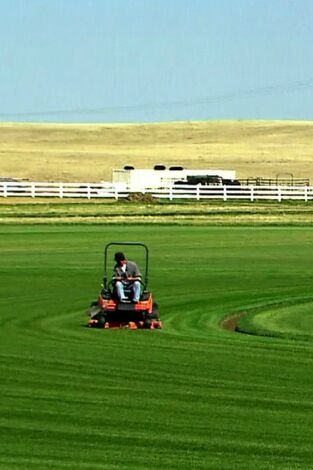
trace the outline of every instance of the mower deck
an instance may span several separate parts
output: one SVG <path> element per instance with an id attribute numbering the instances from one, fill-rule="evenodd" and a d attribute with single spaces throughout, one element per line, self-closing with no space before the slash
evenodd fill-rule
<path id="1" fill-rule="evenodd" d="M 123 328 L 130 329 L 161 329 L 163 325 L 159 317 L 158 307 L 153 301 L 151 293 L 147 293 L 145 300 L 142 300 L 136 303 L 129 301 L 123 303 L 111 298 L 109 299 L 104 299 L 101 294 L 98 300 L 87 312 L 90 319 L 87 326 L 94 328 L 108 329 L 112 328 L 117 329 Z"/>
<path id="2" fill-rule="evenodd" d="M 105 322 L 103 326 L 99 324 L 98 320 L 94 320 L 92 319 L 88 321 L 88 326 L 91 327 L 107 329 L 129 329 L 133 330 L 138 329 L 162 329 L 163 326 L 161 321 L 159 320 L 154 320 L 150 322 L 149 326 L 147 326 L 146 322 L 142 321 L 116 322 L 117 321 Z"/>

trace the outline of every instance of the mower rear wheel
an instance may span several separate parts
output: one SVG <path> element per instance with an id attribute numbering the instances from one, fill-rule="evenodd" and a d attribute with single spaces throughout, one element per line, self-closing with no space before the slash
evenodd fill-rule
<path id="1" fill-rule="evenodd" d="M 151 314 L 149 316 L 150 319 L 159 320 L 160 320 L 159 307 L 157 303 L 153 303 L 153 306 Z"/>

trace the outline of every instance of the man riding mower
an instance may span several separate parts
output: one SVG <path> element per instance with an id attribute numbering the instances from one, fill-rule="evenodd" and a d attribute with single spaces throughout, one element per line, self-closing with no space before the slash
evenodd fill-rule
<path id="1" fill-rule="evenodd" d="M 158 306 L 153 299 L 152 293 L 147 290 L 148 280 L 148 262 L 149 254 L 147 246 L 142 243 L 136 242 L 112 242 L 106 245 L 104 253 L 104 286 L 97 301 L 93 302 L 87 312 L 90 318 L 88 324 L 90 327 L 105 328 L 126 328 L 135 329 L 139 328 L 154 329 L 158 329 L 162 328 L 162 323 L 160 320 Z M 140 247 L 144 249 L 145 255 L 145 266 L 143 277 L 136 263 L 127 259 L 123 252 L 117 252 L 114 257 L 116 262 L 112 279 L 108 283 L 108 251 L 113 246 Z"/>

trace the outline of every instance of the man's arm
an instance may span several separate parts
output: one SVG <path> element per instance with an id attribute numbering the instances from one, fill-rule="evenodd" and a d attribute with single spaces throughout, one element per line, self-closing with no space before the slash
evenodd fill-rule
<path id="1" fill-rule="evenodd" d="M 132 281 L 141 280 L 141 276 L 129 276 L 128 275 L 127 280 Z"/>
<path id="2" fill-rule="evenodd" d="M 134 281 L 138 280 L 141 281 L 141 277 L 142 277 L 139 269 L 137 264 L 134 262 L 132 262 L 131 265 L 131 272 L 129 276 L 128 275 L 128 280 L 130 281 Z"/>
<path id="3" fill-rule="evenodd" d="M 114 269 L 112 279 L 112 281 L 118 281 L 125 280 L 127 278 L 126 273 L 122 273 L 117 266 Z"/>

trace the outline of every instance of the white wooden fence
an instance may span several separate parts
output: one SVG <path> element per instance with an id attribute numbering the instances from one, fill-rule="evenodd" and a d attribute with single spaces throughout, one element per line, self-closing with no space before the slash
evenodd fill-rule
<path id="1" fill-rule="evenodd" d="M 33 198 L 44 197 L 67 198 L 112 198 L 116 200 L 128 197 L 132 193 L 139 193 L 149 194 L 158 199 L 168 199 L 170 200 L 179 199 L 207 200 L 211 199 L 227 201 L 232 200 L 246 200 L 250 201 L 261 200 L 275 200 L 280 202 L 284 200 L 297 200 L 308 201 L 313 200 L 313 186 L 218 186 L 214 185 L 210 186 L 204 185 L 174 185 L 157 189 L 155 188 L 145 188 L 140 191 L 129 188 L 121 188 L 117 185 L 106 183 L 69 183 L 29 182 L 0 182 L 0 197 L 8 198 L 9 197 L 29 197 Z"/>

